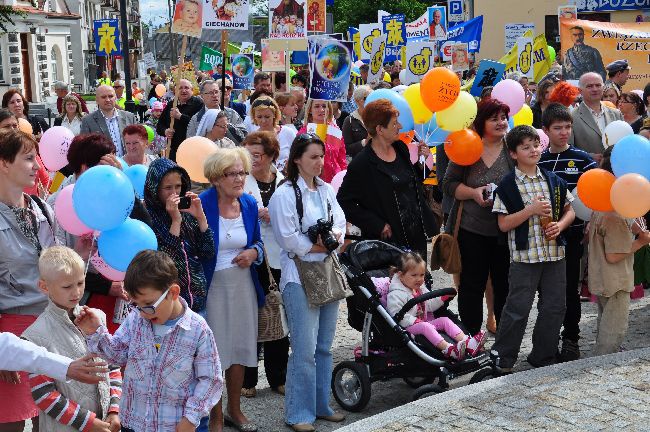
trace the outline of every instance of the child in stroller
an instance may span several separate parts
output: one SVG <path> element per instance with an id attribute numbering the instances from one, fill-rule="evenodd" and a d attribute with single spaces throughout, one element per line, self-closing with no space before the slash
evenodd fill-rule
<path id="1" fill-rule="evenodd" d="M 482 331 L 471 337 L 467 336 L 450 318 L 444 317 L 429 319 L 427 316 L 443 306 L 447 296 L 431 299 L 415 305 L 405 313 L 403 318 L 399 323 L 406 331 L 414 336 L 420 334 L 424 336 L 448 358 L 455 360 L 463 360 L 466 352 L 473 357 L 481 350 L 486 340 L 486 333 Z M 391 269 L 392 278 L 387 299 L 387 310 L 392 315 L 396 315 L 410 299 L 421 295 L 425 292 L 424 288 L 426 268 L 425 260 L 416 252 L 405 252 L 399 258 L 396 266 Z M 443 331 L 454 340 L 456 344 L 448 343 L 438 332 Z"/>

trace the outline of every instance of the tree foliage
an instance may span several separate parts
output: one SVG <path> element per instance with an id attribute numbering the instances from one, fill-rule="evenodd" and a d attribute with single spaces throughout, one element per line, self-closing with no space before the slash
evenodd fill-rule
<path id="1" fill-rule="evenodd" d="M 27 15 L 25 12 L 16 10 L 11 6 L 0 5 L 0 34 L 9 32 L 7 25 L 15 26 L 15 22 L 12 20 L 17 16 L 24 17 Z M 30 0 L 31 5 L 36 8 L 36 0 Z"/>
<path id="2" fill-rule="evenodd" d="M 405 14 L 405 18 L 406 22 L 410 22 L 416 19 L 424 13 L 429 5 L 431 6 L 432 1 L 412 0 L 372 0 L 368 1 L 358 0 L 335 0 L 334 5 L 330 10 L 333 14 L 335 32 L 346 33 L 349 26 L 356 27 L 360 24 L 377 22 L 377 11 L 380 10 L 395 14 Z"/>

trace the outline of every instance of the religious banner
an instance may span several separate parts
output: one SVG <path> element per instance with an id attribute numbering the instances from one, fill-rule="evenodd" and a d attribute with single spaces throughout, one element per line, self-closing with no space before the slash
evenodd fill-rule
<path id="1" fill-rule="evenodd" d="M 448 40 L 442 43 L 441 49 L 442 60 L 449 61 L 452 59 L 452 45 L 456 43 L 466 43 L 468 46 L 468 53 L 476 53 L 480 51 L 483 23 L 483 16 L 481 15 L 451 28 L 448 30 Z"/>
<path id="2" fill-rule="evenodd" d="M 480 61 L 478 70 L 470 91 L 471 96 L 480 97 L 484 87 L 493 86 L 503 79 L 504 73 L 506 66 L 504 63 L 484 59 Z"/>
<path id="3" fill-rule="evenodd" d="M 274 51 L 269 48 L 268 43 L 268 39 L 261 39 L 261 50 L 262 70 L 268 72 L 285 72 L 285 51 Z"/>
<path id="4" fill-rule="evenodd" d="M 326 7 L 325 0 L 308 0 L 307 17 L 307 31 L 312 32 L 316 32 L 325 33 L 325 21 Z"/>
<path id="5" fill-rule="evenodd" d="M 203 45 L 202 47 L 199 70 L 203 71 L 212 70 L 218 65 L 223 64 L 223 56 L 221 52 L 217 51 Z"/>
<path id="6" fill-rule="evenodd" d="M 589 72 L 596 72 L 606 79 L 605 65 L 620 59 L 626 59 L 631 69 L 629 77 L 624 89 L 628 91 L 632 89 L 643 89 L 650 79 L 649 51 L 650 43 L 650 23 L 646 22 L 630 23 L 615 23 L 580 20 L 569 20 L 561 19 L 560 35 L 563 64 L 563 78 L 569 80 L 578 80 L 582 74 Z"/>
<path id="7" fill-rule="evenodd" d="M 93 20 L 94 38 L 96 45 L 96 55 L 103 57 L 117 55 L 123 55 L 120 46 L 119 32 L 118 19 Z"/>
<path id="8" fill-rule="evenodd" d="M 548 47 L 545 34 L 541 34 L 534 37 L 532 51 L 531 55 L 533 71 L 533 80 L 537 82 L 547 74 L 552 63 L 548 51 Z M 506 65 L 505 75 L 519 70 L 520 59 L 518 45 L 515 43 L 511 50 L 498 61 Z M 527 37 L 533 37 L 533 33 L 531 29 L 522 36 Z"/>
<path id="9" fill-rule="evenodd" d="M 406 24 L 406 37 L 408 43 L 418 41 L 424 41 L 429 40 L 429 30 L 428 11 L 414 21 Z"/>
<path id="10" fill-rule="evenodd" d="M 435 66 L 436 49 L 437 43 L 435 42 L 419 42 L 409 43 L 406 47 L 406 59 L 404 63 L 405 77 L 403 84 L 408 85 L 419 82 L 426 73 Z"/>
<path id="11" fill-rule="evenodd" d="M 401 53 L 401 47 L 406 45 L 406 33 L 405 18 L 404 14 L 399 14 L 397 15 L 390 15 L 382 17 L 383 32 L 386 36 L 385 46 L 386 44 L 386 50 L 384 62 L 392 62 L 398 59 Z"/>
<path id="12" fill-rule="evenodd" d="M 372 47 L 372 42 L 374 38 L 380 36 L 382 33 L 383 25 L 380 23 L 373 23 L 369 24 L 359 24 L 361 60 L 369 60 L 371 55 Z"/>
<path id="13" fill-rule="evenodd" d="M 431 40 L 443 41 L 447 39 L 447 27 L 446 6 L 435 6 L 428 8 L 429 34 Z"/>
<path id="14" fill-rule="evenodd" d="M 233 54 L 231 57 L 231 63 L 233 82 L 233 89 L 240 90 L 249 89 L 253 88 L 254 68 L 253 54 Z"/>
<path id="15" fill-rule="evenodd" d="M 312 99 L 317 99 L 343 102 L 347 101 L 347 97 L 352 61 L 352 43 L 348 41 L 338 41 L 333 39 L 323 38 L 311 38 L 308 40 L 310 57 L 310 69 L 311 83 L 308 96 Z"/>
<path id="16" fill-rule="evenodd" d="M 269 0 L 269 38 L 306 38 L 306 33 L 307 27 L 305 21 L 307 0 L 300 2 L 297 0 Z"/>
<path id="17" fill-rule="evenodd" d="M 202 26 L 203 22 L 202 17 L 202 6 L 198 0 L 178 0 L 175 7 L 171 29 L 171 33 L 179 34 L 187 36 L 200 38 L 202 33 Z"/>
<path id="18" fill-rule="evenodd" d="M 209 29 L 244 30 L 248 29 L 249 10 L 250 10 L 249 0 L 203 0 L 203 28 Z"/>
<path id="19" fill-rule="evenodd" d="M 468 45 L 465 43 L 454 43 L 452 46 L 452 70 L 455 72 L 460 72 L 464 71 L 469 70 L 469 62 Z"/>
<path id="20" fill-rule="evenodd" d="M 374 38 L 372 46 L 372 50 L 369 67 L 367 83 L 376 83 L 383 79 L 384 70 L 383 67 L 386 50 L 386 45 L 387 35 L 383 34 L 379 37 Z"/>

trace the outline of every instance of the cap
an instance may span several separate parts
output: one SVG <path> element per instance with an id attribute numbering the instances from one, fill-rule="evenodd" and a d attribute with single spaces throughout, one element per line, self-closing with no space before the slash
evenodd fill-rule
<path id="1" fill-rule="evenodd" d="M 155 103 L 154 101 L 151 107 L 152 111 L 163 111 L 163 103 L 159 101 L 156 101 Z"/>
<path id="2" fill-rule="evenodd" d="M 607 65 L 606 68 L 609 73 L 615 73 L 617 72 L 631 69 L 629 65 L 627 60 L 623 59 L 621 60 L 617 60 Z"/>

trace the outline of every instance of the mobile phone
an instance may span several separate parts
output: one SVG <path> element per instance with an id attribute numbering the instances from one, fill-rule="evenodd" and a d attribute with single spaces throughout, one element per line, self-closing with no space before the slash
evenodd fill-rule
<path id="1" fill-rule="evenodd" d="M 185 209 L 189 209 L 191 205 L 191 198 L 188 196 L 181 196 L 178 205 L 178 209 L 180 210 Z"/>

